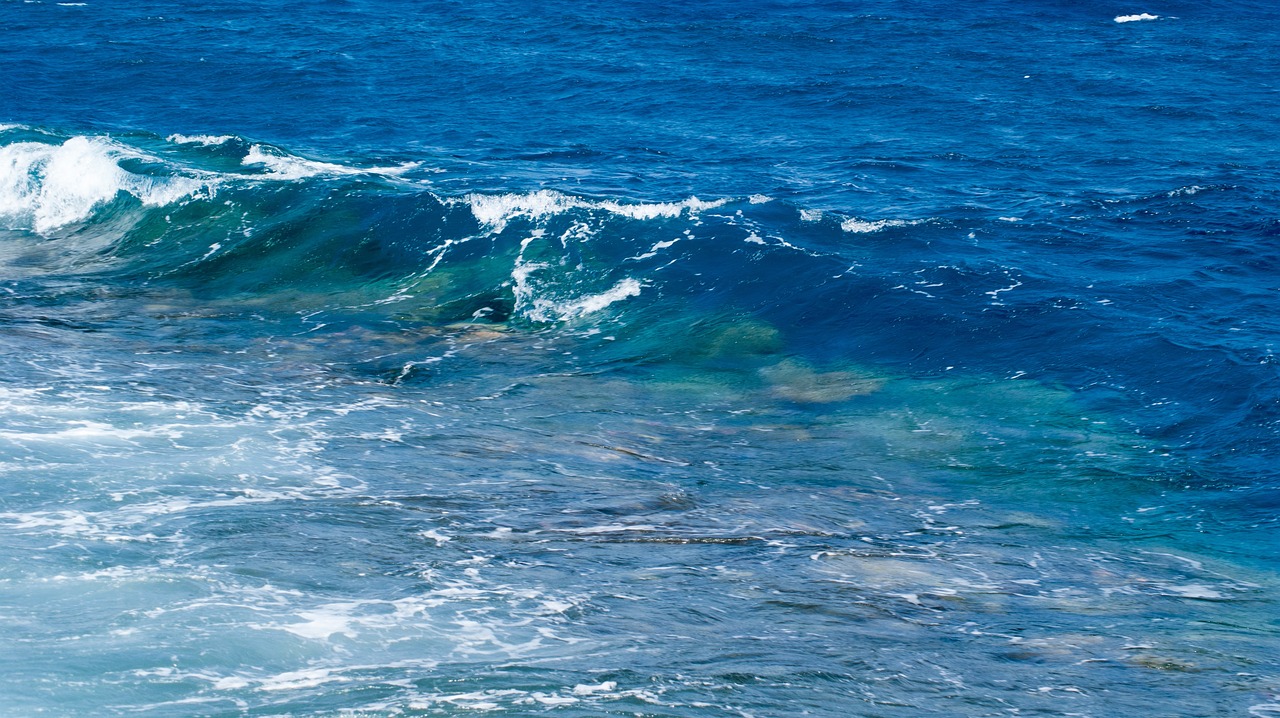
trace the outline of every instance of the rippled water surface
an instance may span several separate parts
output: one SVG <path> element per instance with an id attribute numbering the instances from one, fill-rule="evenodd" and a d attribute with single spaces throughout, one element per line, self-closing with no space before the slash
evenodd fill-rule
<path id="1" fill-rule="evenodd" d="M 1277 548 L 1280 242 L 1276 10 L 1270 4 L 946 3 L 588 3 L 216 2 L 191 6 L 0 1 L 0 645 L 0 716 L 532 716 L 1280 716 Z"/>

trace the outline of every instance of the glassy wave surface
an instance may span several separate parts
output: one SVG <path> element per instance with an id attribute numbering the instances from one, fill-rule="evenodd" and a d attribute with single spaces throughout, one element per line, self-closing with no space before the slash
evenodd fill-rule
<path id="1" fill-rule="evenodd" d="M 1280 430 L 1276 295 L 1280 253 L 1272 58 L 1252 42 L 1274 10 L 1083 6 L 959 10 L 946 3 L 858 10 L 790 1 L 657 12 L 649 7 L 531 9 L 517 2 L 417 8 L 405 3 L 213 4 L 164 18 L 131 3 L 0 3 L 14 93 L 0 101 L 0 521 L 0 715 L 560 715 L 565 716 L 1280 715 L 1280 633 L 1276 621 Z"/>

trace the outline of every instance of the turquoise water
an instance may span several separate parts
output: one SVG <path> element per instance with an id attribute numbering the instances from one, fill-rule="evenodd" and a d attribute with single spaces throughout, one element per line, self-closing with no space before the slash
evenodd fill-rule
<path id="1" fill-rule="evenodd" d="M 503 715 L 734 716 L 1280 716 L 1277 607 L 1276 218 L 1272 9 L 1027 5 L 852 8 L 807 2 L 673 8 L 331 2 L 302 8 L 265 3 L 202 6 L 163 16 L 135 4 L 0 3 L 11 89 L 0 107 L 0 639 L 0 715 L 283 716 Z"/>

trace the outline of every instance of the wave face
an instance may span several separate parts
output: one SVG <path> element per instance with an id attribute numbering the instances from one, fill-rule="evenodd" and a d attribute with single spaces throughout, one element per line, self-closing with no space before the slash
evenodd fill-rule
<path id="1" fill-rule="evenodd" d="M 124 0 L 117 3 L 0 3 L 8 92 L 0 96 L 0 389 L 0 715 L 663 716 L 1274 715 L 1280 702 L 1275 623 L 1280 391 L 1275 347 L 1280 193 L 1272 128 L 1280 100 L 1257 90 L 1275 82 L 1275 7 L 1242 2 L 1223 8 L 926 4 L 704 3 L 682 9 L 627 2 L 546 12 L 503 0 L 450 4 L 213 2 L 170 12 Z"/>

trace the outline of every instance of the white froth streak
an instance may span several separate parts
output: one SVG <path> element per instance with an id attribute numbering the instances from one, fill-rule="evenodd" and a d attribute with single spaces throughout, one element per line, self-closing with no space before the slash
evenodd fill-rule
<path id="1" fill-rule="evenodd" d="M 907 220 L 895 219 L 868 221 L 852 218 L 848 218 L 841 223 L 842 231 L 850 233 L 873 233 L 891 227 L 915 226 L 923 223 L 927 220 Z"/>
<path id="2" fill-rule="evenodd" d="M 481 226 L 495 233 L 503 231 L 511 220 L 520 217 L 538 220 L 576 209 L 596 210 L 643 221 L 661 218 L 674 218 L 686 213 L 693 214 L 724 205 L 729 200 L 703 201 L 694 196 L 680 202 L 626 204 L 614 201 L 592 201 L 549 190 L 539 190 L 534 192 L 491 195 L 473 193 L 463 198 Z M 597 312 L 615 303 L 640 294 L 644 284 L 631 277 L 622 278 L 610 288 L 600 293 L 558 300 L 540 295 L 532 280 L 533 273 L 549 268 L 546 263 L 525 261 L 524 254 L 530 243 L 544 235 L 544 230 L 538 229 L 523 241 L 512 272 L 513 289 L 517 308 L 528 319 L 539 322 L 552 322 L 572 320 Z M 660 243 L 651 251 L 656 251 L 672 243 Z"/>
<path id="3" fill-rule="evenodd" d="M 571 301 L 554 302 L 540 298 L 534 300 L 533 308 L 525 314 L 531 318 L 540 321 L 569 320 L 597 312 L 614 303 L 641 294 L 642 285 L 637 280 L 628 277 L 619 281 L 610 289 L 599 294 L 589 295 Z"/>
<path id="4" fill-rule="evenodd" d="M 288 180 L 301 179 L 321 175 L 351 175 L 374 174 L 392 176 L 398 176 L 418 167 L 422 163 L 410 162 L 391 167 L 375 167 L 363 168 L 311 160 L 292 155 L 276 153 L 268 150 L 262 145 L 255 144 L 251 146 L 249 151 L 240 163 L 246 166 L 262 166 L 269 170 L 274 179 Z"/>
<path id="5" fill-rule="evenodd" d="M 696 197 L 691 197 L 680 202 L 627 204 L 614 201 L 593 201 L 575 197 L 551 190 L 539 190 L 530 193 L 520 194 L 516 193 L 492 195 L 474 193 L 464 197 L 473 214 L 481 225 L 495 232 L 501 232 L 512 219 L 525 217 L 536 220 L 575 209 L 602 210 L 613 214 L 640 220 L 677 217 L 686 211 L 693 214 L 725 205 L 728 200 L 703 201 Z"/>
<path id="6" fill-rule="evenodd" d="M 1119 23 L 1125 23 L 1139 21 L 1148 21 L 1157 20 L 1159 16 L 1147 13 L 1142 13 L 1140 14 L 1122 15 L 1114 18 L 1114 22 Z"/>
<path id="7" fill-rule="evenodd" d="M 177 144 L 198 144 L 206 146 L 215 146 L 222 145 L 237 138 L 232 135 L 192 135 L 172 134 L 165 139 L 168 141 Z"/>
<path id="8" fill-rule="evenodd" d="M 640 294 L 643 285 L 638 281 L 629 277 L 620 280 L 609 290 L 596 294 L 558 301 L 537 295 L 537 290 L 530 280 L 533 273 L 549 267 L 546 263 L 524 261 L 524 254 L 530 244 L 545 235 L 544 230 L 535 230 L 531 235 L 523 240 L 511 274 L 516 308 L 532 321 L 545 322 L 568 321 L 596 312 L 616 302 Z"/>
<path id="9" fill-rule="evenodd" d="M 129 194 L 146 206 L 163 206 L 203 192 L 212 195 L 215 184 L 210 180 L 183 176 L 155 177 L 131 173 L 120 167 L 118 160 L 133 157 L 156 162 L 160 161 L 105 138 L 75 136 L 58 145 L 35 142 L 20 142 L 0 147 L 0 219 L 15 229 L 29 229 L 43 233 L 89 218 L 97 206 L 113 199 L 121 192 Z"/>

